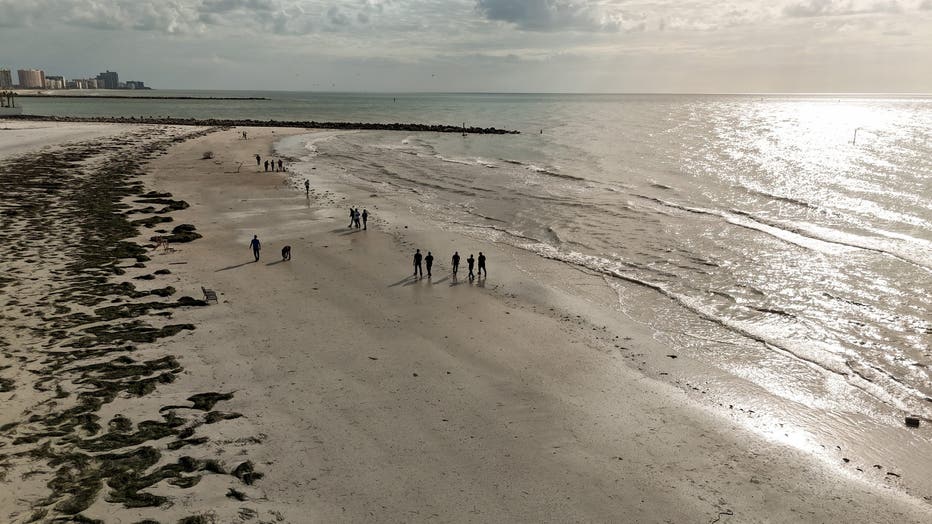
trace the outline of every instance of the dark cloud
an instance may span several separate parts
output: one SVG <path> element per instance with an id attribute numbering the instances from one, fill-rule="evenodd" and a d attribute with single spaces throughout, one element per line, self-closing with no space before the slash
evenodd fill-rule
<path id="1" fill-rule="evenodd" d="M 262 12 L 268 12 L 273 11 L 279 8 L 277 4 L 271 0 L 203 0 L 198 9 L 201 13 L 226 13 L 239 10 Z"/>
<path id="2" fill-rule="evenodd" d="M 479 12 L 489 20 L 511 23 L 520 29 L 530 31 L 554 31 L 567 30 L 590 31 L 617 31 L 620 27 L 620 20 L 602 11 L 599 5 L 587 0 L 477 0 L 476 6 Z"/>
<path id="3" fill-rule="evenodd" d="M 346 26 L 351 23 L 350 18 L 345 14 L 336 6 L 331 6 L 327 11 L 327 16 L 330 23 L 336 26 Z"/>

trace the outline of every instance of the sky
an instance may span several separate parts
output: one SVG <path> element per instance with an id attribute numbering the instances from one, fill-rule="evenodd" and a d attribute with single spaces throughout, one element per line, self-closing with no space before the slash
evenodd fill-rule
<path id="1" fill-rule="evenodd" d="M 0 0 L 0 69 L 15 69 L 38 68 L 70 79 L 92 77 L 107 69 L 119 72 L 121 80 L 140 80 L 157 89 L 202 89 L 401 92 L 676 92 L 699 93 L 768 92 L 863 92 L 932 93 L 932 0 L 772 0 L 767 2 L 712 0 L 361 0 L 332 1 L 292 0 Z"/>

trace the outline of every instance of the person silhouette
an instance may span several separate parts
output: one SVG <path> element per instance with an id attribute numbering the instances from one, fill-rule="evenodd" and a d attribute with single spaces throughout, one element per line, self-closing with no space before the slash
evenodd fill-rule
<path id="1" fill-rule="evenodd" d="M 355 222 L 355 209 L 351 207 L 349 212 L 351 221 L 348 227 L 352 228 Z"/>
<path id="2" fill-rule="evenodd" d="M 304 184 L 306 192 L 306 196 L 309 196 L 309 180 L 306 179 Z"/>
<path id="3" fill-rule="evenodd" d="M 414 265 L 414 276 L 418 276 L 419 272 L 421 277 L 423 277 L 423 271 L 421 263 L 422 261 L 422 256 L 419 249 L 417 249 L 413 259 Z"/>
<path id="4" fill-rule="evenodd" d="M 259 154 L 255 154 L 255 156 L 257 163 L 257 167 L 261 165 L 261 158 Z"/>
<path id="5" fill-rule="evenodd" d="M 260 252 L 261 246 L 260 242 L 255 234 L 250 243 L 250 247 L 253 251 L 254 255 L 256 261 L 258 261 L 260 257 Z"/>
<path id="6" fill-rule="evenodd" d="M 475 261 L 472 254 L 471 253 L 467 259 L 468 273 L 468 277 L 471 282 L 473 280 L 475 276 L 473 272 L 474 265 Z"/>
<path id="7" fill-rule="evenodd" d="M 428 278 L 431 278 L 432 274 L 432 265 L 434 257 L 432 255 L 430 251 L 428 251 L 427 255 L 424 260 L 425 260 L 426 267 L 428 275 Z"/>
<path id="8" fill-rule="evenodd" d="M 459 262 L 460 262 L 460 257 L 457 250 L 452 257 L 452 273 L 454 276 L 457 274 Z"/>
<path id="9" fill-rule="evenodd" d="M 269 165 L 269 161 L 267 159 L 264 164 L 264 171 L 267 172 L 268 172 Z"/>
<path id="10" fill-rule="evenodd" d="M 487 277 L 486 262 L 486 258 L 482 252 L 479 252 L 478 261 L 478 272 L 479 276 L 483 276 Z"/>
<path id="11" fill-rule="evenodd" d="M 368 211 L 364 208 L 364 209 L 361 216 L 362 217 L 362 221 L 363 229 L 366 230 L 367 228 L 367 220 L 369 215 Z"/>
<path id="12" fill-rule="evenodd" d="M 284 172 L 283 166 L 283 162 L 280 158 L 278 161 L 278 166 L 279 172 Z"/>

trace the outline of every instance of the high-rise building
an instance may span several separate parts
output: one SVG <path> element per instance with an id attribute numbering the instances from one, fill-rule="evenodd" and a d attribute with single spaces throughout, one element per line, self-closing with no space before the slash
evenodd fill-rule
<path id="1" fill-rule="evenodd" d="M 30 69 L 28 70 L 18 70 L 17 73 L 19 81 L 19 86 L 22 88 L 36 88 L 40 89 L 45 87 L 45 75 L 43 70 Z"/>
<path id="2" fill-rule="evenodd" d="M 98 74 L 97 78 L 98 82 L 98 87 L 105 89 L 119 89 L 119 80 L 118 73 L 114 72 L 106 71 L 106 72 Z"/>
<path id="3" fill-rule="evenodd" d="M 13 87 L 12 79 L 11 70 L 7 69 L 0 69 L 0 89 L 9 89 Z"/>
<path id="4" fill-rule="evenodd" d="M 86 88 L 89 89 L 98 89 L 99 87 L 99 83 L 97 79 L 96 78 L 86 79 Z"/>
<path id="5" fill-rule="evenodd" d="M 45 76 L 45 87 L 48 89 L 64 89 L 66 85 L 64 77 L 60 76 Z"/>

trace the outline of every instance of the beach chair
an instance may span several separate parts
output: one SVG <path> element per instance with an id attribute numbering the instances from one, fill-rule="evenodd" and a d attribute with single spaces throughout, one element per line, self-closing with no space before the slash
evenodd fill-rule
<path id="1" fill-rule="evenodd" d="M 202 291 L 204 295 L 206 302 L 210 302 L 219 303 L 217 295 L 215 291 L 206 288 L 202 286 Z"/>

